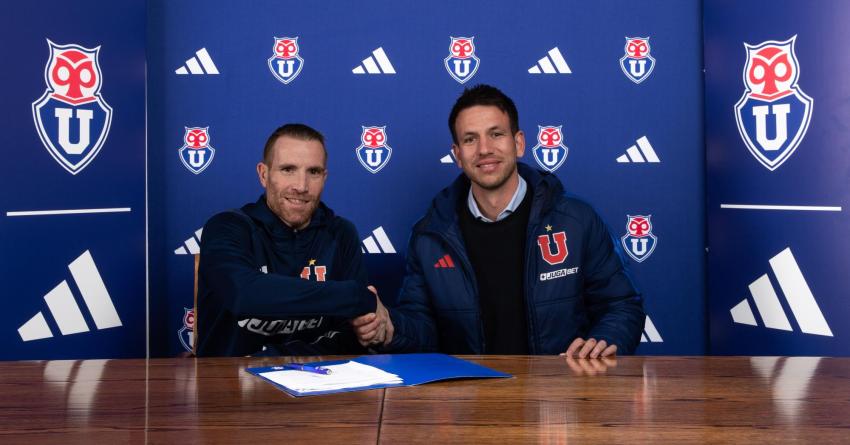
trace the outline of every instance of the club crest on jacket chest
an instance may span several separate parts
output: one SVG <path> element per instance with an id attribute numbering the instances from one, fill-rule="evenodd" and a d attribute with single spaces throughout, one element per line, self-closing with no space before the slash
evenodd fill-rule
<path id="1" fill-rule="evenodd" d="M 565 231 L 561 231 L 553 232 L 552 225 L 545 225 L 546 233 L 537 236 L 536 241 L 541 257 L 546 263 L 552 266 L 563 264 L 566 260 L 569 254 L 567 243 L 567 236 Z M 552 271 L 542 272 L 539 277 L 540 281 L 547 281 L 572 275 L 578 272 L 578 266 L 571 268 L 564 268 Z"/>

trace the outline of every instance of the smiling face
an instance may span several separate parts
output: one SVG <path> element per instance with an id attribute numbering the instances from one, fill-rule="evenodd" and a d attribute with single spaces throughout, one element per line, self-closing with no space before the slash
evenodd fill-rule
<path id="1" fill-rule="evenodd" d="M 452 147 L 458 165 L 472 182 L 473 192 L 477 190 L 495 192 L 517 182 L 517 158 L 524 154 L 525 140 L 522 130 L 512 135 L 509 115 L 495 106 L 477 105 L 462 110 L 457 116 L 455 123 L 455 130 L 458 140 Z"/>
<path id="2" fill-rule="evenodd" d="M 274 142 L 268 161 L 257 164 L 257 171 L 261 184 L 266 190 L 266 201 L 269 208 L 288 226 L 297 230 L 305 228 L 309 223 L 318 205 L 327 175 L 325 152 L 321 142 L 317 140 L 303 140 L 287 136 L 281 136 Z"/>

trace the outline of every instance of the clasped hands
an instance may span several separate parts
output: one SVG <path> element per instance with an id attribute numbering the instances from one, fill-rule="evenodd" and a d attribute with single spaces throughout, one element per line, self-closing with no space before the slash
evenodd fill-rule
<path id="1" fill-rule="evenodd" d="M 375 294 L 377 301 L 377 306 L 374 313 L 370 313 L 357 317 L 351 321 L 352 326 L 360 344 L 364 346 L 377 345 L 388 345 L 392 340 L 394 332 L 394 327 L 389 315 L 388 311 L 379 298 L 375 287 L 368 285 L 368 289 Z"/>

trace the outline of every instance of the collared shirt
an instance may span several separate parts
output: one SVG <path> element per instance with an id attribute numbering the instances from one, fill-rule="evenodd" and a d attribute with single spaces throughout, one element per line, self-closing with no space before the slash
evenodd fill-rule
<path id="1" fill-rule="evenodd" d="M 498 215 L 495 221 L 488 218 L 482 214 L 474 198 L 471 186 L 470 188 L 467 201 L 468 207 L 473 216 L 478 220 L 490 223 L 500 221 L 516 211 L 525 196 L 527 189 L 527 183 L 522 177 L 518 175 L 519 182 L 516 190 L 512 198 L 505 209 Z"/>

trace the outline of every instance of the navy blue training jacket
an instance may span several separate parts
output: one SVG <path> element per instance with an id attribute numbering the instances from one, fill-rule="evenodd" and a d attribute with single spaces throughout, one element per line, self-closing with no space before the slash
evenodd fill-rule
<path id="1" fill-rule="evenodd" d="M 563 186 L 554 175 L 535 170 L 520 162 L 519 173 L 527 182 L 533 198 L 527 233 L 527 250 L 524 273 L 529 352 L 533 354 L 555 354 L 563 352 L 576 337 L 593 338 L 617 345 L 619 354 L 632 353 L 639 342 L 645 319 L 641 298 L 624 270 L 621 253 L 604 223 L 589 204 L 564 194 Z M 385 349 L 398 352 L 431 351 L 459 354 L 482 354 L 485 350 L 483 327 L 475 275 L 468 258 L 458 223 L 458 201 L 466 198 L 470 185 L 469 181 L 462 173 L 456 181 L 437 195 L 427 213 L 414 227 L 409 244 L 405 276 L 397 303 L 390 311 L 395 330 L 393 341 Z"/>
<path id="2" fill-rule="evenodd" d="M 242 208 L 217 214 L 208 221 L 203 230 L 199 270 L 197 323 L 195 328 L 199 341 L 197 351 L 198 356 L 236 356 L 268 354 L 295 355 L 336 354 L 351 354 L 366 352 L 357 342 L 349 323 L 351 318 L 376 311 L 376 298 L 367 288 L 367 274 L 362 261 L 359 238 L 353 224 L 338 216 L 321 202 L 306 229 L 296 231 L 285 225 L 268 207 L 264 195 L 255 203 L 246 205 Z"/>

